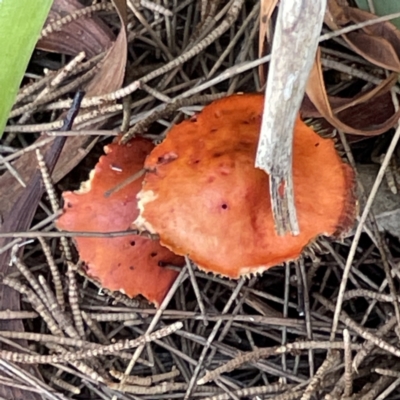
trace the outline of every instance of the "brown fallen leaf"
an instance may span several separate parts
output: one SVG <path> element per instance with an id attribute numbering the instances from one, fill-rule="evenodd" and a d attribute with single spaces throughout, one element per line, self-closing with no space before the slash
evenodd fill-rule
<path id="1" fill-rule="evenodd" d="M 350 134 L 370 136 L 382 134 L 394 126 L 400 117 L 400 110 L 391 115 L 386 121 L 380 124 L 376 124 L 372 127 L 365 128 L 361 130 L 342 122 L 332 109 L 325 87 L 325 86 L 320 59 L 320 51 L 317 52 L 316 60 L 311 71 L 306 91 L 308 97 L 321 115 L 325 119 L 336 128 Z M 382 92 L 384 88 L 388 88 L 396 82 L 396 76 L 392 75 L 382 85 Z M 349 100 L 348 104 L 352 103 L 356 105 L 362 104 L 362 101 Z M 344 105 L 341 105 L 338 110 L 350 109 L 351 108 Z M 364 99 L 369 100 L 371 96 L 367 95 Z M 376 94 L 380 91 L 376 89 L 375 94 Z"/>
<path id="2" fill-rule="evenodd" d="M 390 21 L 385 21 L 359 29 L 341 36 L 346 42 L 352 50 L 372 63 L 383 68 L 400 73 L 400 32 Z M 351 24 L 355 24 L 376 18 L 376 15 L 367 12 L 360 9 L 341 4 L 336 0 L 329 0 L 328 7 L 324 22 L 334 31 Z"/>
<path id="3" fill-rule="evenodd" d="M 67 24 L 62 26 L 60 30 L 55 30 L 40 39 L 37 44 L 37 49 L 58 53 L 66 54 L 74 56 L 83 51 L 89 59 L 98 54 L 111 47 L 114 35 L 109 27 L 99 18 L 94 15 L 89 15 L 72 21 Z M 76 0 L 55 0 L 53 4 L 48 18 L 46 22 L 45 27 L 57 20 L 84 8 L 82 4 Z"/>
<path id="4" fill-rule="evenodd" d="M 372 126 L 381 124 L 388 120 L 395 112 L 392 97 L 390 93 L 386 93 L 375 97 L 364 103 L 358 104 L 353 107 L 344 109 L 344 110 L 337 113 L 337 115 L 343 123 L 348 124 L 361 131 L 365 130 Z M 314 105 L 306 95 L 301 108 L 301 114 L 303 118 L 312 118 L 319 119 L 318 123 L 323 125 L 322 129 L 325 130 L 333 131 L 334 127 L 325 120 L 321 120 L 322 116 L 320 112 L 316 109 Z M 334 111 L 335 109 L 348 102 L 348 99 L 335 96 L 329 96 L 329 101 Z M 363 140 L 363 136 L 349 134 L 347 138 L 350 142 Z"/>
<path id="5" fill-rule="evenodd" d="M 270 47 L 272 40 L 272 35 L 270 23 L 273 12 L 279 0 L 260 0 L 260 8 L 259 31 L 259 58 L 270 52 Z M 265 83 L 267 72 L 268 64 L 263 64 L 265 65 L 260 65 L 259 70 L 260 81 L 262 85 Z"/>
<path id="6" fill-rule="evenodd" d="M 115 42 L 101 62 L 100 71 L 89 83 L 86 89 L 88 93 L 93 96 L 111 92 L 118 88 L 122 85 L 125 73 L 127 57 L 127 33 L 126 29 L 127 17 L 126 0 L 113 0 L 121 22 L 121 29 Z"/>
<path id="7" fill-rule="evenodd" d="M 334 113 L 339 113 L 347 109 L 352 108 L 358 105 L 364 104 L 369 102 L 369 101 L 388 93 L 392 87 L 396 84 L 397 80 L 397 74 L 392 73 L 388 78 L 384 80 L 378 85 L 374 88 L 368 91 L 363 92 L 357 95 L 352 98 L 346 99 L 342 104 L 338 104 L 333 108 Z"/>
<path id="8" fill-rule="evenodd" d="M 322 71 L 320 51 L 318 52 L 309 79 L 306 92 L 309 99 L 317 110 L 317 114 L 323 117 L 334 127 L 342 130 L 348 134 L 369 136 L 382 134 L 394 126 L 400 117 L 400 111 L 388 113 L 385 109 L 386 118 L 382 120 L 382 115 L 375 105 L 380 98 L 388 93 L 390 89 L 397 81 L 397 74 L 393 74 L 375 88 L 352 99 L 343 99 L 328 97 L 326 90 Z M 341 36 L 353 51 L 378 66 L 396 72 L 400 72 L 400 32 L 389 22 L 382 22 Z M 334 31 L 346 26 L 376 18 L 373 14 L 348 6 L 347 1 L 329 0 L 328 7 L 325 17 L 325 23 Z M 312 116 L 307 111 L 307 101 L 304 101 L 301 113 L 305 116 Z M 353 118 L 346 119 L 346 113 L 339 113 L 348 109 Z M 364 124 L 360 127 L 356 120 L 363 120 Z M 362 110 L 364 118 L 359 114 Z"/>

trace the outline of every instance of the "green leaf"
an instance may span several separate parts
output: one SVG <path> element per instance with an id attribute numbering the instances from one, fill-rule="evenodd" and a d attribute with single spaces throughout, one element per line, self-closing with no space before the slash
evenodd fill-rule
<path id="1" fill-rule="evenodd" d="M 1 137 L 10 111 L 13 104 L 24 74 L 35 46 L 52 4 L 54 0 L 0 0 L 0 137 Z"/>
<path id="2" fill-rule="evenodd" d="M 375 10 L 375 15 L 382 16 L 400 12 L 400 0 L 372 0 Z M 370 11 L 368 4 L 368 0 L 355 0 L 358 7 L 363 10 Z M 400 30 L 400 18 L 397 18 L 390 21 L 392 23 Z"/>

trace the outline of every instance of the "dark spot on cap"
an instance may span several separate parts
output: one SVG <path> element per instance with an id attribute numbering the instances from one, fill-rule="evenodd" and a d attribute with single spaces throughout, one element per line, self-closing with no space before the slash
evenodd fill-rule
<path id="1" fill-rule="evenodd" d="M 171 151 L 159 157 L 158 156 L 157 163 L 160 164 L 166 164 L 173 161 L 174 160 L 178 158 L 178 155 L 175 153 Z"/>
<path id="2" fill-rule="evenodd" d="M 211 183 L 215 181 L 216 177 L 215 179 L 215 176 L 210 176 L 209 178 L 208 176 L 207 183 Z"/>

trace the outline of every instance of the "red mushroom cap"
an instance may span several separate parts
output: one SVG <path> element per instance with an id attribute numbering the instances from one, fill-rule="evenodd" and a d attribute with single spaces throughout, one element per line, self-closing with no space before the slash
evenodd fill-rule
<path id="1" fill-rule="evenodd" d="M 354 175 L 352 169 L 342 161 L 336 151 L 332 140 L 323 139 L 299 119 L 296 123 L 294 138 L 293 171 L 294 193 L 300 232 L 298 236 L 278 236 L 275 230 L 270 202 L 269 179 L 267 174 L 254 166 L 262 115 L 264 96 L 255 94 L 230 96 L 206 106 L 196 118 L 185 121 L 173 127 L 164 141 L 153 150 L 146 160 L 145 166 L 148 171 L 141 191 L 138 196 L 140 215 L 133 225 L 159 235 L 161 243 L 177 254 L 187 255 L 204 270 L 234 278 L 253 273 L 261 272 L 270 267 L 299 257 L 305 247 L 319 235 L 334 235 L 348 228 L 354 219 L 356 201 L 354 195 Z"/>
<path id="2" fill-rule="evenodd" d="M 137 201 L 137 193 L 141 190 L 142 179 L 138 179 L 105 198 L 105 193 L 114 187 L 142 169 L 145 158 L 154 147 L 151 142 L 143 139 L 136 139 L 124 146 L 114 142 L 104 148 L 106 155 L 101 157 L 91 174 L 89 181 L 82 183 L 80 190 L 75 192 L 64 192 L 63 197 L 65 202 L 63 215 L 57 220 L 57 227 L 62 230 L 73 231 L 106 232 L 129 230 L 132 220 L 138 216 Z M 162 301 L 177 276 L 177 272 L 169 269 L 160 267 L 160 263 L 179 265 L 184 265 L 184 259 L 172 253 L 158 242 L 139 235 L 130 235 L 121 237 L 105 238 L 75 237 L 75 241 L 81 260 L 85 263 L 88 276 L 98 280 L 103 287 L 113 291 L 119 290 L 131 297 L 142 295 L 149 301 L 157 305 Z"/>

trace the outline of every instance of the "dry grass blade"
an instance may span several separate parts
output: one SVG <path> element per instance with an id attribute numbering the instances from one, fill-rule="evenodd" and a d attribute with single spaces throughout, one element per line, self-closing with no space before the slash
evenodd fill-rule
<path id="1" fill-rule="evenodd" d="M 290 352 L 294 350 L 324 349 L 329 350 L 343 349 L 345 345 L 341 342 L 334 342 L 304 341 L 306 342 L 290 343 L 283 346 L 278 346 L 271 348 L 260 349 L 256 351 L 241 355 L 222 366 L 208 373 L 197 382 L 200 386 L 212 380 L 216 379 L 223 373 L 229 372 L 248 362 L 253 362 L 259 359 L 271 356 L 277 354 L 281 354 Z M 394 347 L 386 344 L 381 344 L 394 351 Z M 361 347 L 358 345 L 353 345 L 352 348 L 356 349 Z M 395 351 L 396 355 L 400 353 Z"/>
<path id="2" fill-rule="evenodd" d="M 176 323 L 161 329 L 155 332 L 136 339 L 130 340 L 88 350 L 71 353 L 66 352 L 61 355 L 52 355 L 46 356 L 26 354 L 0 350 L 0 357 L 4 360 L 26 364 L 51 363 L 59 363 L 75 361 L 88 358 L 100 356 L 106 354 L 112 354 L 122 350 L 138 347 L 144 344 L 169 335 L 182 328 L 182 323 L 178 322 Z"/>

